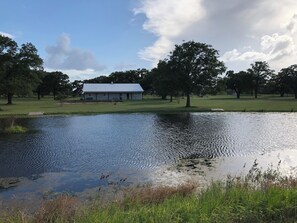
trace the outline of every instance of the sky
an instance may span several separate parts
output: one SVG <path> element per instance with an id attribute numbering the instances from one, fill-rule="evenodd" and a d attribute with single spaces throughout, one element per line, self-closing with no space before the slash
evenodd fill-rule
<path id="1" fill-rule="evenodd" d="M 44 68 L 48 71 L 61 71 L 69 76 L 71 80 L 92 78 L 102 75 L 109 75 L 111 72 L 142 68 L 151 69 L 156 66 L 159 60 L 167 58 L 175 45 L 191 40 L 209 44 L 220 52 L 220 60 L 224 61 L 228 69 L 237 71 L 249 68 L 251 63 L 261 60 L 267 61 L 272 69 L 277 70 L 297 63 L 297 0 L 170 0 L 36 0 L 1 0 L 0 33 L 13 39 L 19 44 L 30 42 L 36 46 L 39 54 L 44 61 Z"/>

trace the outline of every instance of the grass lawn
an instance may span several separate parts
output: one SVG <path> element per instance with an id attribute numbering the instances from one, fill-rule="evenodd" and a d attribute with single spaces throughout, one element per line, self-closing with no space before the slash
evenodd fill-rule
<path id="1" fill-rule="evenodd" d="M 39 101 L 35 98 L 13 98 L 13 105 L 6 105 L 6 98 L 0 98 L 0 116 L 17 115 L 26 115 L 30 112 L 43 112 L 46 114 L 85 114 L 108 113 L 122 113 L 145 112 L 183 112 L 188 111 L 192 112 L 209 111 L 213 108 L 221 108 L 227 111 L 257 111 L 266 112 L 273 111 L 286 112 L 297 111 L 297 101 L 292 97 L 282 97 L 268 95 L 260 96 L 259 99 L 255 99 L 250 96 L 244 96 L 240 99 L 237 99 L 233 96 L 221 95 L 217 96 L 211 96 L 201 97 L 193 96 L 191 99 L 191 108 L 185 108 L 186 98 L 174 99 L 172 103 L 167 100 L 161 100 L 157 97 L 145 96 L 143 101 L 106 102 L 92 102 L 84 103 L 83 101 L 79 102 L 70 101 L 61 103 L 48 97 L 44 98 Z"/>

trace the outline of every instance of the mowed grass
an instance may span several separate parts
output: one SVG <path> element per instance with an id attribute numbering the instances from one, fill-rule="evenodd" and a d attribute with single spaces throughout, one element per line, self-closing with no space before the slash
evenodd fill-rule
<path id="1" fill-rule="evenodd" d="M 143 101 L 106 102 L 86 102 L 75 100 L 70 99 L 66 102 L 55 101 L 49 97 L 44 98 L 39 101 L 35 98 L 13 98 L 13 105 L 6 105 L 6 98 L 0 98 L 0 116 L 17 115 L 26 115 L 30 112 L 43 112 L 48 115 L 61 114 L 89 114 L 112 113 L 154 112 L 164 112 L 168 113 L 181 112 L 194 112 L 209 111 L 215 108 L 221 108 L 227 111 L 240 111 L 263 112 L 277 111 L 280 112 L 288 112 L 297 111 L 297 101 L 292 97 L 282 97 L 266 95 L 256 99 L 250 96 L 244 96 L 240 99 L 237 99 L 233 96 L 222 95 L 218 96 L 209 96 L 201 97 L 193 96 L 191 99 L 191 108 L 185 108 L 186 100 L 185 98 L 174 99 L 172 103 L 168 100 L 162 100 L 157 97 L 145 96 Z"/>

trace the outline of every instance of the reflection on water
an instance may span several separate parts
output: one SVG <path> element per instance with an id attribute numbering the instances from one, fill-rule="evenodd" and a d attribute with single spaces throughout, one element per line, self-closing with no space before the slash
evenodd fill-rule
<path id="1" fill-rule="evenodd" d="M 127 185 L 151 181 L 156 182 L 179 183 L 181 179 L 193 179 L 191 174 L 218 178 L 229 173 L 237 174 L 246 163 L 246 170 L 257 159 L 262 159 L 265 164 L 276 163 L 280 160 L 287 169 L 296 169 L 297 147 L 296 129 L 297 125 L 297 114 L 291 113 L 186 113 L 182 114 L 117 114 L 86 116 L 76 116 L 48 117 L 18 120 L 31 131 L 27 133 L 18 135 L 0 135 L 0 178 L 13 177 L 27 177 L 16 187 L 0 191 L 0 207 L 4 199 L 12 200 L 15 196 L 26 199 L 28 195 L 49 196 L 53 193 L 62 192 L 81 192 L 87 189 L 104 187 L 110 185 Z M 172 171 L 166 167 L 179 165 L 187 171 Z"/>
<path id="2" fill-rule="evenodd" d="M 127 168 L 140 169 L 148 169 L 174 163 L 183 158 L 205 158 L 259 155 L 276 150 L 289 149 L 297 149 L 297 138 L 295 133 L 297 125 L 297 114 L 274 113 L 272 114 L 238 113 L 186 113 L 182 114 L 161 115 L 153 114 L 133 114 L 61 117 L 51 117 L 28 119 L 21 120 L 26 127 L 31 130 L 28 134 L 20 135 L 0 136 L 0 177 L 18 177 L 23 176 L 27 177 L 48 172 L 89 172 L 93 173 L 114 172 Z"/>

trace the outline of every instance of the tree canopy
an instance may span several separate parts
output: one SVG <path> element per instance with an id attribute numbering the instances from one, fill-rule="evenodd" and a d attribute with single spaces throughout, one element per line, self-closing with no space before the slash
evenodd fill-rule
<path id="1" fill-rule="evenodd" d="M 217 50 L 213 49 L 211 45 L 206 45 L 208 44 L 191 41 L 184 43 L 180 45 L 175 45 L 175 48 L 173 52 L 171 52 L 169 61 L 170 61 L 172 68 L 179 77 L 178 78 L 181 89 L 187 97 L 186 107 L 190 107 L 190 96 L 192 92 L 198 93 L 202 93 L 204 89 L 213 85 L 218 75 L 223 73 L 226 69 L 223 62 L 218 60 L 219 54 Z"/>
<path id="2" fill-rule="evenodd" d="M 251 89 L 253 85 L 253 78 L 251 74 L 245 71 L 241 71 L 237 73 L 236 73 L 233 71 L 228 71 L 226 74 L 226 84 L 228 88 L 234 90 L 238 99 L 239 99 L 242 92 Z"/>
<path id="3" fill-rule="evenodd" d="M 42 70 L 42 66 L 43 62 L 37 53 L 37 50 L 33 44 L 31 43 L 22 44 L 20 49 L 16 42 L 8 37 L 0 35 L 0 93 L 6 95 L 8 100 L 7 104 L 12 104 L 12 96 L 15 94 L 21 95 L 25 95 L 33 91 L 33 90 L 37 85 L 40 81 L 37 74 L 37 71 Z"/>
<path id="4" fill-rule="evenodd" d="M 270 69 L 268 63 L 265 61 L 256 61 L 255 63 L 251 64 L 251 68 L 248 69 L 248 72 L 253 76 L 254 88 L 255 98 L 259 97 L 258 96 L 259 88 L 264 85 L 267 80 L 272 76 L 273 72 L 274 71 Z"/>

